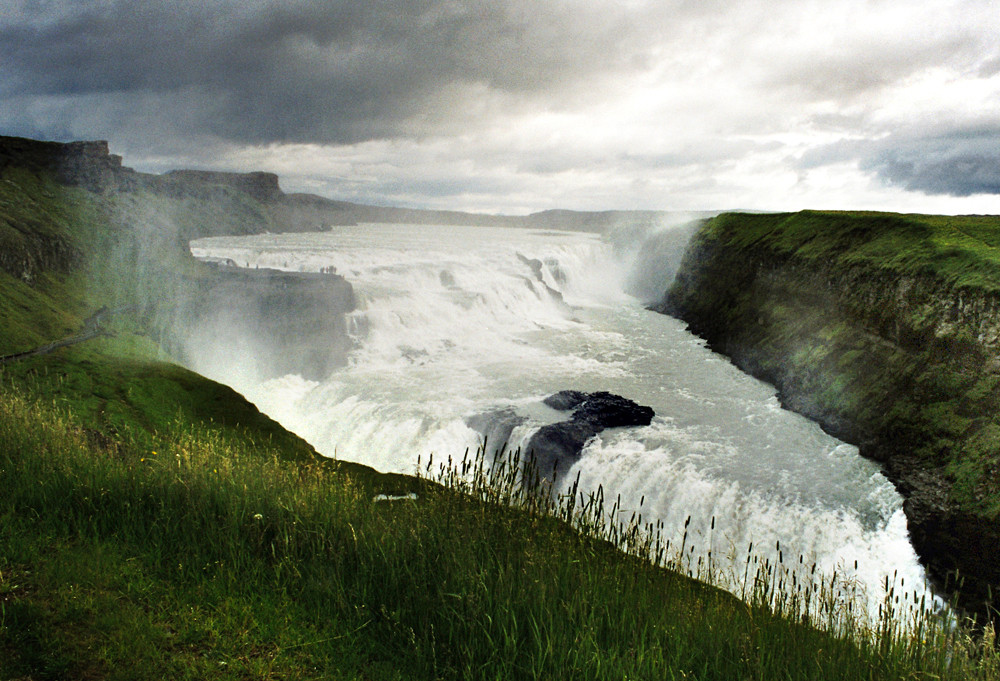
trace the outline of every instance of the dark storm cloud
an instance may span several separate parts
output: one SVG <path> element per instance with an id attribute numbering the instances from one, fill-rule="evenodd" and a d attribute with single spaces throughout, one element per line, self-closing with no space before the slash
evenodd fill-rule
<path id="1" fill-rule="evenodd" d="M 419 0 L 255 3 L 153 2 L 149 0 L 127 0 L 98 4 L 66 3 L 58 21 L 0 20 L 0 92 L 6 101 L 34 107 L 55 120 L 66 107 L 77 109 L 82 97 L 105 118 L 145 118 L 150 128 L 181 120 L 187 133 L 204 133 L 239 142 L 306 141 L 341 143 L 397 134 L 428 134 L 441 124 L 478 115 L 473 98 L 496 92 L 514 101 L 561 93 L 568 97 L 588 79 L 641 65 L 643 45 L 638 35 L 631 41 L 618 41 L 620 16 L 568 3 L 539 3 L 532 0 L 453 2 Z"/>
<path id="2" fill-rule="evenodd" d="M 733 204 L 760 207 L 863 198 L 872 206 L 904 194 L 868 180 L 935 195 L 928 204 L 943 205 L 943 197 L 996 192 L 996 126 L 967 127 L 995 108 L 1000 76 L 995 0 L 587 0 L 4 0 L 0 16 L 0 133 L 51 139 L 104 139 L 133 166 L 150 172 L 179 167 L 274 170 L 290 186 L 360 200 L 470 209 L 539 210 L 559 202 L 568 206 L 680 205 L 700 209 Z"/>
<path id="3" fill-rule="evenodd" d="M 901 131 L 877 140 L 848 140 L 813 149 L 799 160 L 798 167 L 807 170 L 838 163 L 856 162 L 861 170 L 872 173 L 884 183 L 927 194 L 948 195 L 962 197 L 978 194 L 1000 194 L 1000 122 L 992 125 L 960 126 L 946 129 Z"/>
<path id="4" fill-rule="evenodd" d="M 946 133 L 908 138 L 889 138 L 880 142 L 877 150 L 862 160 L 861 169 L 872 171 L 888 183 L 928 194 L 946 194 L 954 196 L 969 196 L 975 194 L 1000 194 L 1000 124 L 996 126 L 954 130 Z"/>

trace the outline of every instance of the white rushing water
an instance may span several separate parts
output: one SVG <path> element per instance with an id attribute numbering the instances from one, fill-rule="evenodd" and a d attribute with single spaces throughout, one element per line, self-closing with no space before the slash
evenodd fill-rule
<path id="1" fill-rule="evenodd" d="M 539 425 L 564 416 L 538 403 L 558 390 L 608 391 L 652 407 L 657 415 L 649 426 L 606 430 L 592 440 L 565 479 L 579 476 L 584 492 L 602 486 L 607 500 L 621 494 L 623 513 L 630 514 L 644 497 L 643 518 L 663 522 L 665 536 L 678 546 L 690 515 L 689 540 L 699 556 L 712 549 L 717 565 L 729 558 L 731 574 L 741 573 L 749 542 L 772 555 L 779 540 L 785 556 L 830 575 L 835 570 L 867 591 L 870 608 L 882 599 L 882 578 L 894 573 L 922 593 L 924 576 L 908 538 L 901 498 L 875 465 L 859 457 L 856 449 L 827 435 L 815 424 L 780 407 L 773 388 L 746 375 L 708 349 L 677 320 L 649 311 L 629 293 L 663 292 L 669 282 L 631 268 L 651 252 L 650 241 L 618 239 L 616 245 L 591 233 L 500 228 L 362 224 L 321 233 L 202 239 L 191 244 L 196 257 L 231 259 L 241 266 L 310 271 L 333 267 L 353 285 L 359 303 L 349 322 L 355 347 L 346 366 L 321 383 L 290 375 L 260 383 L 195 359 L 195 369 L 236 386 L 263 410 L 328 455 L 361 462 L 384 471 L 413 473 L 418 457 L 459 457 L 480 443 L 482 435 L 468 426 L 465 419 L 508 406 L 531 420 L 514 430 L 511 445 L 522 444 Z M 665 272 L 677 263 L 656 263 Z"/>

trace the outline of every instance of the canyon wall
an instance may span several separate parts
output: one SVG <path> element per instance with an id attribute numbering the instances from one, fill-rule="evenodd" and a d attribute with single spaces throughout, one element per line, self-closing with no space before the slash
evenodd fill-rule
<path id="1" fill-rule="evenodd" d="M 829 433 L 858 446 L 863 455 L 879 462 L 903 495 L 913 543 L 935 582 L 953 592 L 958 580 L 961 605 L 983 617 L 995 611 L 1000 572 L 1000 269 L 993 234 L 1000 233 L 1000 218 L 979 217 L 957 218 L 867 213 L 806 213 L 767 215 L 726 214 L 705 222 L 690 244 L 676 278 L 655 309 L 676 316 L 740 368 L 775 385 L 785 406 L 819 422 Z"/>
<path id="2" fill-rule="evenodd" d="M 178 311 L 179 321 L 174 327 L 175 354 L 194 370 L 219 380 L 256 382 L 291 373 L 319 381 L 326 379 L 333 370 L 345 364 L 351 347 L 345 316 L 356 307 L 351 284 L 336 274 L 237 268 L 225 265 L 210 265 L 210 272 L 183 302 Z"/>

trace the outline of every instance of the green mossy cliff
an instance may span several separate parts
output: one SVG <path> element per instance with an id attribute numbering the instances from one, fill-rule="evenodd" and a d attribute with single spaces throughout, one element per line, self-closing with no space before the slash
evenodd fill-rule
<path id="1" fill-rule="evenodd" d="M 724 214 L 705 222 L 690 243 L 679 272 L 657 309 L 682 319 L 715 350 L 727 355 L 742 369 L 775 385 L 784 405 L 819 422 L 829 433 L 859 446 L 862 454 L 879 462 L 903 495 L 913 543 L 936 582 L 953 585 L 956 573 L 964 582 L 959 595 L 964 606 L 983 615 L 1000 603 L 995 595 L 1000 579 L 1000 218 L 985 216 L 950 217 L 875 213 L 805 211 L 791 214 Z"/>

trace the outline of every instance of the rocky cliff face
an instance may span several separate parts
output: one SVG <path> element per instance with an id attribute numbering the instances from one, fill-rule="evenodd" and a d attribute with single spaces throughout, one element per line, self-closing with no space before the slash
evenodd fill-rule
<path id="1" fill-rule="evenodd" d="M 135 186 L 138 174 L 122 165 L 122 157 L 110 154 L 107 141 L 83 141 L 67 143 L 47 142 L 11 137 L 0 137 L 0 169 L 9 166 L 17 166 L 37 172 L 50 172 L 60 183 L 81 187 L 97 192 L 125 190 Z"/>
<path id="2" fill-rule="evenodd" d="M 30 284 L 34 282 L 39 273 L 46 271 L 67 272 L 78 255 L 70 241 L 58 235 L 41 234 L 36 232 L 25 232 L 11 229 L 0 232 L 0 270 L 26 283 Z"/>
<path id="3" fill-rule="evenodd" d="M 776 385 L 784 405 L 819 422 L 830 433 L 858 446 L 862 454 L 878 461 L 903 495 L 913 543 L 937 583 L 953 588 L 962 579 L 961 604 L 984 617 L 998 604 L 994 593 L 1000 582 L 1000 331 L 1000 295 L 990 287 L 958 286 L 920 268 L 912 272 L 851 262 L 852 239 L 846 239 L 838 257 L 809 258 L 807 249 L 779 246 L 780 238 L 742 239 L 739 231 L 753 226 L 731 219 L 702 229 L 690 245 L 674 283 L 657 309 L 678 317 L 741 368 Z"/>
<path id="4" fill-rule="evenodd" d="M 279 186 L 278 176 L 272 173 L 264 172 L 235 173 L 211 171 L 185 170 L 175 170 L 167 172 L 162 177 L 164 189 L 176 188 L 186 188 L 190 191 L 198 188 L 212 185 L 229 187 L 242 192 L 258 201 L 265 202 L 273 202 L 284 196 Z"/>
<path id="5" fill-rule="evenodd" d="M 323 380 L 335 369 L 344 365 L 350 347 L 345 315 L 355 308 L 354 291 L 347 281 L 335 274 L 288 272 L 266 269 L 247 269 L 224 265 L 211 266 L 211 274 L 192 291 L 193 295 L 182 303 L 178 319 L 175 323 L 177 351 L 188 364 L 202 373 L 230 380 L 262 380 L 291 373 L 313 380 Z"/>
<path id="6" fill-rule="evenodd" d="M 259 202 L 274 202 L 284 197 L 275 174 L 260 171 L 245 173 L 188 170 L 178 170 L 159 175 L 138 172 L 122 164 L 122 156 L 111 154 L 107 141 L 79 141 L 64 143 L 0 136 L 0 170 L 12 166 L 51 175 L 60 184 L 78 187 L 101 194 L 127 192 L 142 189 L 174 198 L 217 198 L 221 187 L 241 192 Z"/>
<path id="7" fill-rule="evenodd" d="M 111 155 L 106 142 L 78 142 L 63 144 L 0 136 L 0 171 L 3 175 L 2 199 L 8 204 L 0 216 L 0 270 L 28 284 L 33 283 L 40 273 L 48 271 L 66 273 L 76 262 L 81 251 L 66 231 L 53 225 L 62 225 L 75 216 L 60 199 L 44 192 L 30 192 L 9 173 L 31 173 L 45 175 L 62 184 L 81 187 L 95 192 L 128 184 L 118 179 L 123 173 L 120 157 Z"/>

